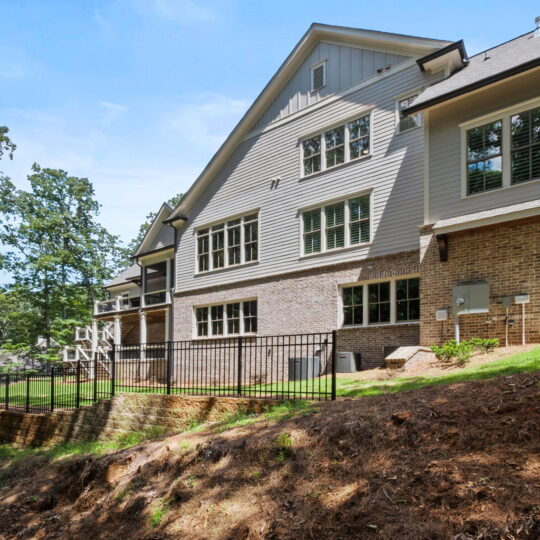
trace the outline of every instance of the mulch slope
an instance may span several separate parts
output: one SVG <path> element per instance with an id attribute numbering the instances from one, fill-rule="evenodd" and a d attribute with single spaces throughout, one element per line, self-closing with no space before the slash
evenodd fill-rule
<path id="1" fill-rule="evenodd" d="M 323 538 L 452 539 L 540 538 L 540 371 L 488 381 L 435 387 L 387 396 L 345 400 L 321 405 L 316 412 L 273 424 L 259 423 L 218 434 L 206 433 L 180 435 L 98 458 L 77 457 L 50 464 L 44 457 L 28 460 L 14 470 L 3 470 L 4 486 L 0 491 L 0 539 L 113 539 L 316 539 Z M 163 510 L 161 519 L 154 517 L 157 509 Z"/>

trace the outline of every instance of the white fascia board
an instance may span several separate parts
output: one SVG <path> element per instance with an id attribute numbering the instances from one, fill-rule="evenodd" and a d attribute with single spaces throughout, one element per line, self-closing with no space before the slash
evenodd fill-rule
<path id="1" fill-rule="evenodd" d="M 529 203 L 520 204 L 485 212 L 480 212 L 476 214 L 471 214 L 439 221 L 433 227 L 434 233 L 438 235 L 461 231 L 503 223 L 540 215 L 540 199 Z"/>
<path id="2" fill-rule="evenodd" d="M 150 227 L 144 237 L 137 249 L 134 255 L 136 258 L 139 254 L 144 253 L 143 249 L 151 238 L 152 238 L 156 231 L 155 230 L 157 226 L 161 227 L 164 218 L 163 213 L 168 210 L 169 214 L 173 211 L 169 204 L 165 202 L 160 208 Z"/>

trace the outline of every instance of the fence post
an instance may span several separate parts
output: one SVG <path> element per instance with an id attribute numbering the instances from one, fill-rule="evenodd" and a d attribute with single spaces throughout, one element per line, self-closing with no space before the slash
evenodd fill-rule
<path id="1" fill-rule="evenodd" d="M 333 329 L 332 334 L 332 355 L 331 353 L 332 358 L 331 377 L 331 399 L 336 401 L 337 393 L 336 368 L 337 350 L 337 331 Z"/>
<path id="2" fill-rule="evenodd" d="M 80 408 L 80 373 L 81 363 L 80 358 L 77 362 L 76 375 L 76 408 Z"/>
<path id="3" fill-rule="evenodd" d="M 52 413 L 54 409 L 55 389 L 55 370 L 54 366 L 52 367 L 51 368 L 51 385 L 50 392 L 51 396 L 50 409 Z"/>
<path id="4" fill-rule="evenodd" d="M 242 392 L 242 351 L 243 339 L 240 335 L 240 337 L 238 337 L 238 363 L 237 386 L 237 390 L 238 396 L 241 396 Z"/>
<path id="5" fill-rule="evenodd" d="M 94 377 L 93 392 L 93 402 L 97 402 L 97 397 L 98 365 L 98 353 L 96 350 L 94 353 L 94 360 L 93 373 Z"/>
<path id="6" fill-rule="evenodd" d="M 169 341 L 167 341 L 167 378 L 166 382 L 167 386 L 167 391 L 166 389 L 167 394 L 171 394 L 171 390 L 172 368 L 172 343 L 169 339 Z"/>
<path id="7" fill-rule="evenodd" d="M 27 413 L 29 412 L 30 400 L 30 374 L 27 373 L 26 378 L 26 400 L 25 409 Z"/>
<path id="8" fill-rule="evenodd" d="M 116 354 L 115 343 L 113 343 L 111 349 L 110 355 L 111 361 L 111 388 L 110 393 L 111 397 L 114 397 L 115 393 L 115 389 L 116 367 Z"/>
<path id="9" fill-rule="evenodd" d="M 5 378 L 6 385 L 5 394 L 5 409 L 8 410 L 9 408 L 9 393 L 10 377 L 8 373 Z"/>

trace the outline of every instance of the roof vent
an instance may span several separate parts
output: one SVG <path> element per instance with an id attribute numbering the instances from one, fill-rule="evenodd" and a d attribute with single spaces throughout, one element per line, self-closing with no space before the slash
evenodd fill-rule
<path id="1" fill-rule="evenodd" d="M 322 88 L 326 85 L 326 61 L 325 61 L 311 68 L 311 91 L 313 92 L 318 90 Z"/>
<path id="2" fill-rule="evenodd" d="M 535 19 L 536 28 L 534 33 L 534 37 L 540 37 L 540 16 L 537 16 Z"/>

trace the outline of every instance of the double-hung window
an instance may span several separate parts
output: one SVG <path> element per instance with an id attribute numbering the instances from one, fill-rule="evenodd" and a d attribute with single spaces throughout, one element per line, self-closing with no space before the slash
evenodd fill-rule
<path id="1" fill-rule="evenodd" d="M 540 179 L 540 104 L 538 99 L 521 105 L 514 106 L 485 117 L 479 121 L 472 121 L 462 124 L 463 170 L 462 196 L 475 195 Z"/>
<path id="2" fill-rule="evenodd" d="M 253 213 L 197 230 L 196 237 L 197 259 L 197 269 L 198 273 L 230 267 L 257 261 L 259 248 L 259 232 L 258 213 Z"/>
<path id="3" fill-rule="evenodd" d="M 301 140 L 302 156 L 302 173 L 304 177 L 315 173 L 326 170 L 350 161 L 369 156 L 371 152 L 371 115 L 367 114 L 331 129 L 327 129 L 318 134 L 305 139 Z"/>
<path id="4" fill-rule="evenodd" d="M 419 289 L 420 281 L 418 277 L 396 278 L 390 280 L 353 285 L 342 288 L 342 326 L 364 326 L 373 325 L 418 322 L 420 318 L 420 296 Z"/>
<path id="5" fill-rule="evenodd" d="M 305 210 L 302 213 L 303 242 L 302 249 L 302 255 L 308 255 L 370 243 L 370 193 L 331 203 L 318 208 Z"/>
<path id="6" fill-rule="evenodd" d="M 244 300 L 215 305 L 195 307 L 195 332 L 197 337 L 222 337 L 247 334 L 254 334 L 257 330 L 257 300 Z"/>

